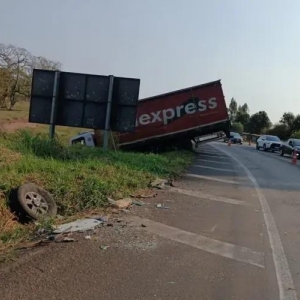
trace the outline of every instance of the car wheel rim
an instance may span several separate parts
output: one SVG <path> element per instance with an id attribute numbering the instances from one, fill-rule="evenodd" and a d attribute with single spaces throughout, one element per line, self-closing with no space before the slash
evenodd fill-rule
<path id="1" fill-rule="evenodd" d="M 49 209 L 49 206 L 47 202 L 40 194 L 33 192 L 27 192 L 25 195 L 25 203 L 29 209 L 33 212 L 37 214 L 41 214 L 42 215 L 47 213 Z"/>

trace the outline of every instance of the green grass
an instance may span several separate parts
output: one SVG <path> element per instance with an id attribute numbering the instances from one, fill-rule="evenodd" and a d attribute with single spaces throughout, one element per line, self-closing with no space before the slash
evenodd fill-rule
<path id="1" fill-rule="evenodd" d="M 67 146 L 59 140 L 49 140 L 47 136 L 42 134 L 35 135 L 26 131 L 22 131 L 14 134 L 0 134 L 0 251 L 3 244 L 18 240 L 29 232 L 13 220 L 13 216 L 9 211 L 6 204 L 10 191 L 27 182 L 35 183 L 52 193 L 57 204 L 60 215 L 69 216 L 87 210 L 102 207 L 107 203 L 107 196 L 116 199 L 129 196 L 134 190 L 147 188 L 152 180 L 158 177 L 163 178 L 176 177 L 193 161 L 194 153 L 186 151 L 179 151 L 160 154 L 149 154 L 112 151 L 105 153 L 100 148 L 90 148 L 82 146 Z"/>

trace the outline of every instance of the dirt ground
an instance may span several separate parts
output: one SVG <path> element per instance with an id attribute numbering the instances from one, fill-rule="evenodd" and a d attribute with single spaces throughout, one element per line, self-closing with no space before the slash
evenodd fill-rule
<path id="1" fill-rule="evenodd" d="M 15 119 L 7 121 L 1 122 L 0 123 L 0 129 L 6 132 L 10 133 L 14 132 L 18 130 L 27 129 L 37 128 L 39 124 L 29 123 L 27 119 L 23 118 L 19 118 L 21 119 Z"/>

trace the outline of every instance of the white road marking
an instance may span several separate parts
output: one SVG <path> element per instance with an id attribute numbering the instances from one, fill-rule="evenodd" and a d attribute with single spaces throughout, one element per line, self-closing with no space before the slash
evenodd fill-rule
<path id="1" fill-rule="evenodd" d="M 140 227 L 141 223 L 145 225 L 143 229 L 149 232 L 174 241 L 211 253 L 234 260 L 253 265 L 264 269 L 264 254 L 261 252 L 257 252 L 245 247 L 238 246 L 230 243 L 223 242 L 193 233 L 186 231 L 147 219 L 143 219 L 139 217 L 135 217 L 133 216 L 128 219 Z"/>
<path id="2" fill-rule="evenodd" d="M 188 190 L 174 187 L 167 187 L 166 189 L 171 192 L 178 193 L 202 199 L 210 200 L 214 201 L 223 202 L 228 204 L 241 205 L 248 205 L 243 201 L 224 197 L 216 196 L 212 195 L 203 193 L 199 191 Z"/>
<path id="3" fill-rule="evenodd" d="M 229 162 L 217 161 L 213 160 L 203 159 L 197 159 L 196 162 L 208 162 L 222 164 L 232 164 Z"/>
<path id="4" fill-rule="evenodd" d="M 231 180 L 227 180 L 214 177 L 205 176 L 201 175 L 193 174 L 187 173 L 189 174 L 185 174 L 184 176 L 197 178 L 202 179 L 214 181 L 225 183 L 231 184 L 235 184 L 239 185 L 240 183 L 236 181 Z"/>
<path id="5" fill-rule="evenodd" d="M 298 300 L 297 295 L 292 277 L 282 243 L 280 237 L 273 215 L 271 211 L 268 203 L 258 183 L 253 175 L 247 167 L 243 165 L 240 161 L 231 154 L 224 150 L 216 147 L 216 148 L 229 156 L 234 160 L 244 169 L 255 188 L 261 205 L 265 223 L 268 234 L 274 262 L 276 273 L 280 296 L 280 300 Z"/>
<path id="6" fill-rule="evenodd" d="M 193 167 L 202 168 L 214 170 L 217 170 L 227 172 L 234 172 L 234 171 L 233 169 L 229 169 L 219 168 L 207 166 L 199 165 L 193 165 Z"/>

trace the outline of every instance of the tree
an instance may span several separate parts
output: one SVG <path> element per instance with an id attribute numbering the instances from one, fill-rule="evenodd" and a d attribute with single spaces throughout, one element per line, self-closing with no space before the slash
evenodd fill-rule
<path id="1" fill-rule="evenodd" d="M 228 111 L 230 120 L 232 121 L 230 122 L 234 122 L 235 120 L 236 115 L 237 111 L 237 103 L 235 99 L 233 97 L 230 102 Z"/>
<path id="2" fill-rule="evenodd" d="M 242 134 L 244 130 L 244 128 L 243 124 L 238 122 L 234 122 L 233 124 L 232 122 L 231 129 L 234 133 L 235 132 Z"/>
<path id="3" fill-rule="evenodd" d="M 2 108 L 6 108 L 6 101 L 9 94 L 9 87 L 11 83 L 12 79 L 11 76 L 12 76 L 10 71 L 9 70 L 4 68 L 0 68 L 0 107 Z"/>
<path id="4" fill-rule="evenodd" d="M 285 112 L 281 118 L 279 122 L 287 127 L 289 134 L 288 132 L 289 136 L 293 131 L 294 129 L 293 126 L 294 128 L 295 115 L 291 112 Z"/>
<path id="5" fill-rule="evenodd" d="M 292 133 L 297 132 L 295 131 L 300 131 L 300 115 L 297 115 L 294 120 L 292 125 L 291 132 Z"/>
<path id="6" fill-rule="evenodd" d="M 6 74 L 6 86 L 3 86 L 2 89 L 5 90 L 5 96 L 9 99 L 10 107 L 12 110 L 17 100 L 18 93 L 21 85 L 24 79 L 25 73 L 28 68 L 31 56 L 31 55 L 26 49 L 20 48 L 10 45 L 0 44 L 0 67 Z M 2 103 L 6 101 L 2 99 Z"/>
<path id="7" fill-rule="evenodd" d="M 295 131 L 292 136 L 293 137 L 291 138 L 300 139 L 300 129 L 299 131 Z"/>
<path id="8" fill-rule="evenodd" d="M 248 103 L 244 103 L 241 107 L 239 104 L 238 108 L 238 112 L 240 112 L 244 114 L 249 114 L 249 108 L 247 104 Z"/>
<path id="9" fill-rule="evenodd" d="M 6 100 L 9 100 L 10 109 L 13 109 L 16 102 L 22 99 L 28 99 L 30 95 L 31 80 L 34 67 L 35 68 L 53 70 L 60 69 L 62 65 L 58 62 L 55 62 L 42 57 L 36 57 L 32 55 L 26 49 L 17 47 L 10 45 L 0 44 L 0 103 L 1 107 L 6 107 Z"/>
<path id="10" fill-rule="evenodd" d="M 244 125 L 242 126 L 245 126 L 249 123 L 250 119 L 250 117 L 249 113 L 246 113 L 240 110 L 238 110 L 235 118 L 235 122 L 239 122 L 240 123 Z"/>
<path id="11" fill-rule="evenodd" d="M 289 128 L 286 124 L 278 123 L 280 124 L 275 124 L 273 127 L 268 130 L 267 129 L 267 134 L 272 135 L 278 136 L 281 140 L 287 140 L 290 136 L 290 132 Z"/>
<path id="12" fill-rule="evenodd" d="M 260 134 L 271 126 L 271 123 L 269 118 L 266 112 L 264 111 L 259 111 L 258 113 L 254 114 L 250 117 L 249 126 L 248 124 L 250 133 L 253 133 Z"/>

